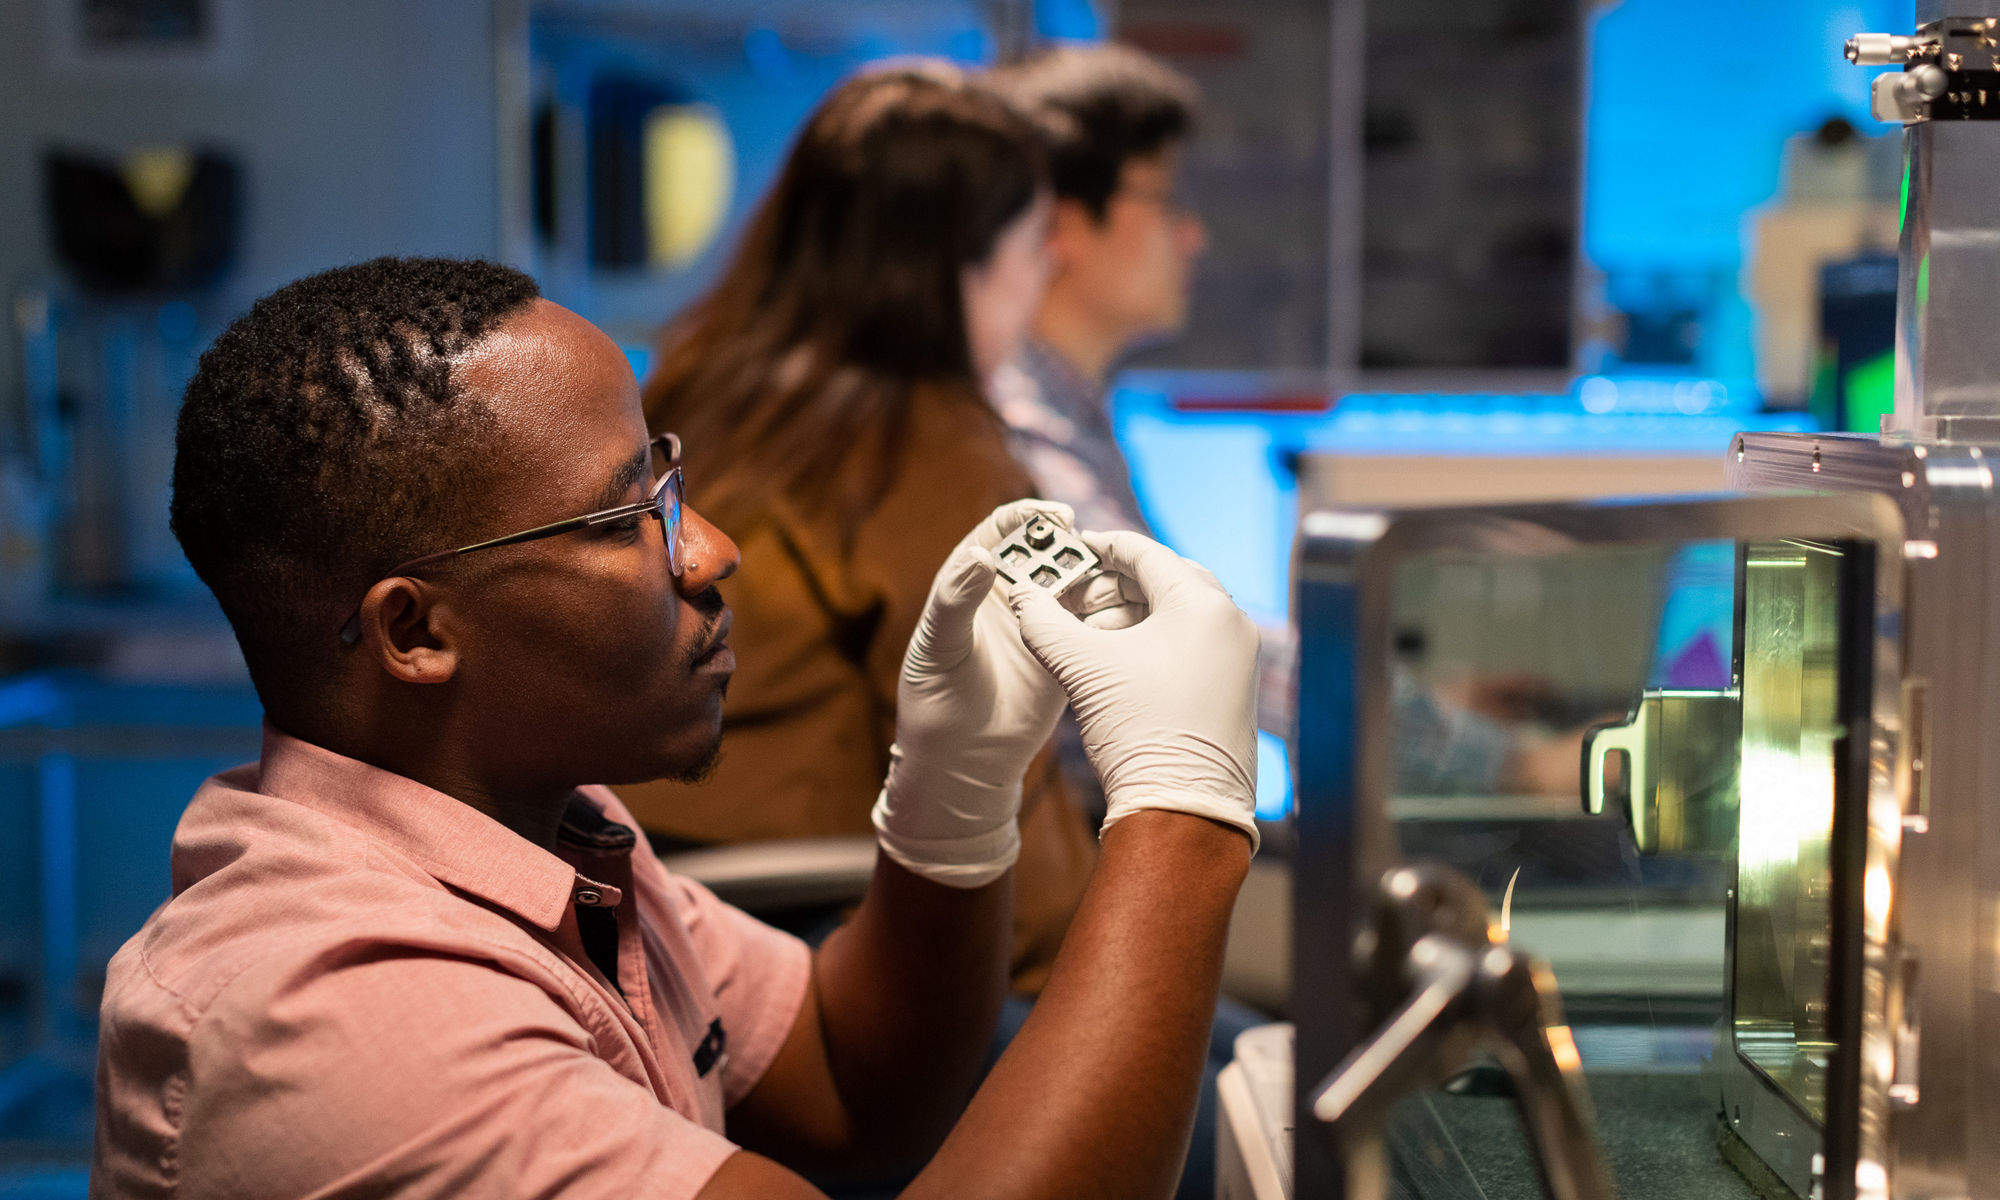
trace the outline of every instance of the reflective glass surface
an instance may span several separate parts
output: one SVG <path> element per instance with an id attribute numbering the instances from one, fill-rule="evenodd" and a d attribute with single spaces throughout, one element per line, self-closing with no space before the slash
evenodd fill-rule
<path id="1" fill-rule="evenodd" d="M 1496 936 L 1550 964 L 1619 1194 L 1655 1197 L 1805 1196 L 1812 1188 L 1799 1168 L 1823 1142 L 1828 1034 L 1829 856 L 1840 657 L 1840 550 L 1801 543 L 1698 542 L 1580 550 L 1531 531 L 1513 549 L 1420 553 L 1398 567 L 1392 604 L 1390 810 L 1403 857 L 1447 863 L 1487 894 Z M 1388 1140 L 1394 1194 L 1412 1197 L 1542 1196 L 1507 1074 L 1488 1062 L 1398 1106 Z"/>

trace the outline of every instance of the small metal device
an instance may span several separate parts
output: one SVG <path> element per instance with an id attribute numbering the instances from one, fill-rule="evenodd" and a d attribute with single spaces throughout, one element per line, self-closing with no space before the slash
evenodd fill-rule
<path id="1" fill-rule="evenodd" d="M 1874 80 L 1871 107 L 1876 120 L 1914 124 L 1932 120 L 1988 120 L 2000 118 L 2000 16 L 1964 16 L 1932 21 L 1921 26 L 1914 35 L 1856 34 L 1844 48 L 1847 60 L 1861 66 L 1903 65 L 1903 73 L 1883 73 Z"/>
<path id="2" fill-rule="evenodd" d="M 1034 582 L 1059 597 L 1095 575 L 1100 561 L 1077 535 L 1046 516 L 1036 515 L 994 548 L 1000 575 L 1011 582 Z"/>

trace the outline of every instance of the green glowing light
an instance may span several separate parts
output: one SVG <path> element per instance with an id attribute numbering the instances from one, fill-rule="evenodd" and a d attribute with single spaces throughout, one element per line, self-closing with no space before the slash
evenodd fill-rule
<path id="1" fill-rule="evenodd" d="M 1891 349 L 1858 364 L 1846 372 L 1844 392 L 1845 410 L 1843 428 L 1849 431 L 1874 434 L 1880 431 L 1883 418 L 1893 412 L 1895 399 L 1895 354 Z"/>
<path id="2" fill-rule="evenodd" d="M 1907 218 L 1910 187 L 1910 156 L 1906 153 L 1904 157 L 1904 166 L 1901 174 L 1898 225 L 1899 235 L 1904 228 Z"/>

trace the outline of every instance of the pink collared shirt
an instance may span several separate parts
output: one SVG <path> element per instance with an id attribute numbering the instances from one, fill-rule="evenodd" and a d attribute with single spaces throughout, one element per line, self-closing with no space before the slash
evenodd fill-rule
<path id="1" fill-rule="evenodd" d="M 102 1010 L 92 1197 L 553 1196 L 692 1197 L 735 1148 L 723 1135 L 723 1114 L 762 1077 L 799 1012 L 809 975 L 807 948 L 661 868 L 610 791 L 592 786 L 576 793 L 552 854 L 446 794 L 266 728 L 262 760 L 209 779 L 186 811 L 172 844 L 173 896 L 111 961 Z M 616 983 L 594 965 L 585 936 L 608 962 L 615 941 Z"/>

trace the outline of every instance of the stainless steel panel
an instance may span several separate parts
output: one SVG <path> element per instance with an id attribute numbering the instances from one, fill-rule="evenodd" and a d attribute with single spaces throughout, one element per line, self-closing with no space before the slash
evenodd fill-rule
<path id="1" fill-rule="evenodd" d="M 1738 855 L 1732 1013 L 1738 1050 L 1819 1122 L 1825 1120 L 1827 1063 L 1832 1046 L 1827 1017 L 1832 918 L 1828 885 L 1835 797 L 1828 762 L 1842 733 L 1838 706 L 1839 578 L 1835 551 L 1789 541 L 1751 545 L 1745 561 L 1742 737 L 1741 838 Z"/>
<path id="2" fill-rule="evenodd" d="M 1900 751 L 1911 738 L 1890 705 L 1877 706 L 1893 743 L 1873 747 L 1871 770 L 1888 781 L 1897 808 L 1879 821 L 1886 840 L 1890 816 L 1899 826 L 1900 868 L 1889 876 L 1881 1022 L 1874 1045 L 1877 1073 L 1893 1072 L 1897 1102 L 1882 1112 L 1894 1197 L 2000 1197 L 2000 1141 L 1989 1128 L 2000 1109 L 2000 1047 L 1986 1032 L 2000 1023 L 2000 807 L 1988 799 L 2000 788 L 2000 740 L 1991 735 L 2000 717 L 2000 607 L 2000 500 L 1994 486 L 1995 447 L 1836 436 L 1744 434 L 1727 456 L 1732 485 L 1747 488 L 1878 492 L 1897 503 L 1907 527 L 1905 625 L 1882 633 L 1901 642 L 1910 689 L 1925 697 L 1927 753 Z"/>
<path id="3" fill-rule="evenodd" d="M 1905 128 L 1905 199 L 1898 294 L 1896 430 L 1926 437 L 1993 436 L 2000 433 L 2000 340 L 1992 333 L 1994 296 L 2000 296 L 2000 121 L 1935 120 Z"/>
<path id="4" fill-rule="evenodd" d="M 1889 731 L 1900 696 L 1899 642 L 1903 535 L 1892 505 L 1881 497 L 1849 495 L 1500 508 L 1400 514 L 1393 523 L 1378 515 L 1350 512 L 1316 513 L 1304 521 L 1296 576 L 1302 640 L 1300 734 L 1297 747 L 1299 847 L 1295 878 L 1294 1012 L 1299 1024 L 1297 1079 L 1309 1090 L 1353 1047 L 1360 1033 L 1349 998 L 1357 994 L 1348 938 L 1359 927 L 1361 898 L 1397 854 L 1387 801 L 1393 783 L 1391 685 L 1392 586 L 1404 564 L 1415 556 L 1439 553 L 1528 557 L 1713 540 L 1765 542 L 1794 539 L 1875 543 L 1879 568 L 1857 611 L 1878 623 L 1848 636 L 1875 659 L 1860 671 L 1874 690 L 1872 726 L 1827 749 L 1867 807 L 1846 817 L 1859 823 L 1855 869 L 1844 874 L 1855 912 L 1861 910 L 1861 879 L 1893 871 L 1895 845 L 1878 829 L 1883 812 L 1900 832 L 1891 778 L 1871 770 L 1873 748 L 1894 743 Z M 1826 1194 L 1880 1196 L 1884 1150 L 1875 1113 L 1886 1108 L 1889 1076 L 1865 1062 L 1881 1042 L 1886 924 L 1871 918 L 1855 934 L 1855 953 L 1843 976 L 1855 983 L 1844 1009 L 1855 1030 L 1836 1059 L 1846 1083 L 1834 1108 L 1847 1122 L 1838 1144 L 1862 1164 L 1853 1181 L 1835 1180 Z M 1346 1163 L 1303 1121 L 1297 1148 L 1298 1196 L 1344 1196 Z M 1794 1164 L 1793 1180 L 1810 1187 L 1809 1154 Z"/>

